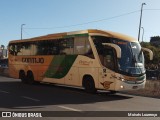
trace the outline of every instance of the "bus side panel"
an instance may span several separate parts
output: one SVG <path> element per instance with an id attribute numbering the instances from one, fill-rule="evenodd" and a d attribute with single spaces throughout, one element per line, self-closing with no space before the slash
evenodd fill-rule
<path id="1" fill-rule="evenodd" d="M 15 68 L 11 63 L 9 66 L 9 75 L 10 77 L 18 79 L 19 78 L 19 74 Z"/>
<path id="2" fill-rule="evenodd" d="M 64 78 L 58 78 L 60 79 L 54 78 L 44 78 L 41 82 L 53 83 L 60 84 L 64 84 Z"/>
<path id="3" fill-rule="evenodd" d="M 46 71 L 44 75 L 45 79 L 42 81 L 46 81 L 49 82 L 47 81 L 54 83 L 67 84 L 69 85 L 74 84 L 72 85 L 77 84 L 72 81 L 69 80 L 73 79 L 72 76 L 73 72 L 74 74 L 78 74 L 78 71 L 76 71 L 77 69 L 73 67 L 72 67 L 77 57 L 77 55 L 58 55 L 54 57 L 51 63 Z M 64 80 L 64 79 L 66 79 L 65 83 Z"/>
<path id="4" fill-rule="evenodd" d="M 55 56 L 14 56 L 10 55 L 9 58 L 9 73 L 11 77 L 15 78 L 19 78 L 19 74 L 20 70 L 24 71 L 26 76 L 27 74 L 27 72 L 30 71 L 32 72 L 35 80 L 37 81 L 41 81 L 43 79 L 44 75 L 44 74 L 48 68 L 48 66 L 49 66 L 51 62 L 54 57 Z"/>
<path id="5" fill-rule="evenodd" d="M 78 68 L 78 73 L 77 77 L 73 78 L 77 80 L 79 79 L 79 85 L 77 86 L 82 86 L 83 77 L 86 75 L 88 75 L 92 77 L 95 83 L 95 87 L 98 88 L 98 69 L 99 65 L 96 59 L 93 59 L 86 56 L 80 55 L 79 54 L 73 66 Z"/>
<path id="6" fill-rule="evenodd" d="M 74 62 L 77 57 L 77 55 L 58 55 L 54 57 L 45 74 L 45 77 L 52 78 L 61 78 L 65 77 L 68 72 L 72 66 Z"/>
<path id="7" fill-rule="evenodd" d="M 18 79 L 19 78 L 19 74 L 20 70 L 24 70 L 24 65 L 22 64 L 21 57 L 17 56 L 15 56 L 9 55 L 9 75 L 10 77 Z"/>
<path id="8" fill-rule="evenodd" d="M 67 85 L 80 86 L 79 76 L 79 72 L 77 67 L 74 67 L 72 66 L 68 73 L 65 77 L 65 84 Z"/>
<path id="9" fill-rule="evenodd" d="M 100 89 L 111 90 L 115 90 L 115 83 L 116 85 L 115 80 L 114 74 L 116 74 L 112 71 L 108 69 L 104 68 L 100 68 L 99 71 L 99 87 Z"/>
<path id="10" fill-rule="evenodd" d="M 55 57 L 51 55 L 49 56 L 26 56 L 21 59 L 34 59 L 34 61 L 30 61 L 26 67 L 25 65 L 25 71 L 27 74 L 27 71 L 32 71 L 32 72 L 34 76 L 34 80 L 37 81 L 42 81 L 44 77 L 44 75 L 51 63 L 51 62 L 54 58 Z M 23 60 L 23 62 L 29 62 L 24 60 Z"/>

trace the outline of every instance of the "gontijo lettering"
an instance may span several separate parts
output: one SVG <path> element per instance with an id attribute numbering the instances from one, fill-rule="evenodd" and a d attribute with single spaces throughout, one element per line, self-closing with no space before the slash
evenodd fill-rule
<path id="1" fill-rule="evenodd" d="M 44 63 L 44 58 L 22 58 L 22 62 L 27 63 L 42 63 L 40 64 Z"/>

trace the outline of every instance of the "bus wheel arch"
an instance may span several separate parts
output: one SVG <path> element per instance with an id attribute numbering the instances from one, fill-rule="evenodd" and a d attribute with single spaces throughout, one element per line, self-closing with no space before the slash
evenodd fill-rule
<path id="1" fill-rule="evenodd" d="M 86 92 L 91 93 L 96 93 L 97 89 L 95 87 L 95 83 L 93 77 L 90 75 L 84 75 L 82 81 L 82 86 L 85 88 Z"/>

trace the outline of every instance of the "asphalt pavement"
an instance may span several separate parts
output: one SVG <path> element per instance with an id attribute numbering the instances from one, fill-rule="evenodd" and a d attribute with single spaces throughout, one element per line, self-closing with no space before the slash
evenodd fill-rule
<path id="1" fill-rule="evenodd" d="M 63 119 L 65 117 L 71 117 L 71 119 L 89 119 L 89 117 L 93 117 L 94 120 L 98 117 L 101 119 L 106 118 L 111 118 L 111 120 L 115 117 L 124 117 L 124 120 L 134 118 L 134 116 L 130 117 L 126 117 L 130 113 L 132 114 L 133 112 L 140 111 L 140 115 L 143 112 L 151 112 L 147 114 L 155 114 L 160 115 L 160 99 L 154 98 L 137 96 L 118 93 L 114 95 L 108 94 L 108 92 L 103 91 L 99 91 L 95 94 L 91 94 L 87 93 L 82 89 L 67 87 L 50 84 L 44 84 L 30 85 L 24 84 L 18 79 L 14 79 L 0 76 L 0 111 L 3 112 L 5 111 L 21 113 L 25 113 L 28 115 L 29 112 L 36 113 L 41 113 L 42 117 L 46 117 L 46 119 L 57 118 Z M 159 117 L 153 118 L 158 120 Z M 145 118 L 148 119 L 153 116 Z M 14 119 L 19 119 L 18 117 Z"/>

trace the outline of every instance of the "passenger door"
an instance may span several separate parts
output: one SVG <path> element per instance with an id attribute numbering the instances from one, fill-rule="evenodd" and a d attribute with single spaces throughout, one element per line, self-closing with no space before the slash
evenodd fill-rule
<path id="1" fill-rule="evenodd" d="M 109 47 L 105 48 L 105 49 L 102 55 L 99 55 L 100 61 L 103 67 L 104 68 L 100 68 L 99 71 L 99 87 L 103 89 L 110 90 L 114 90 L 115 88 L 115 79 L 116 63 L 116 53 L 114 49 Z"/>

